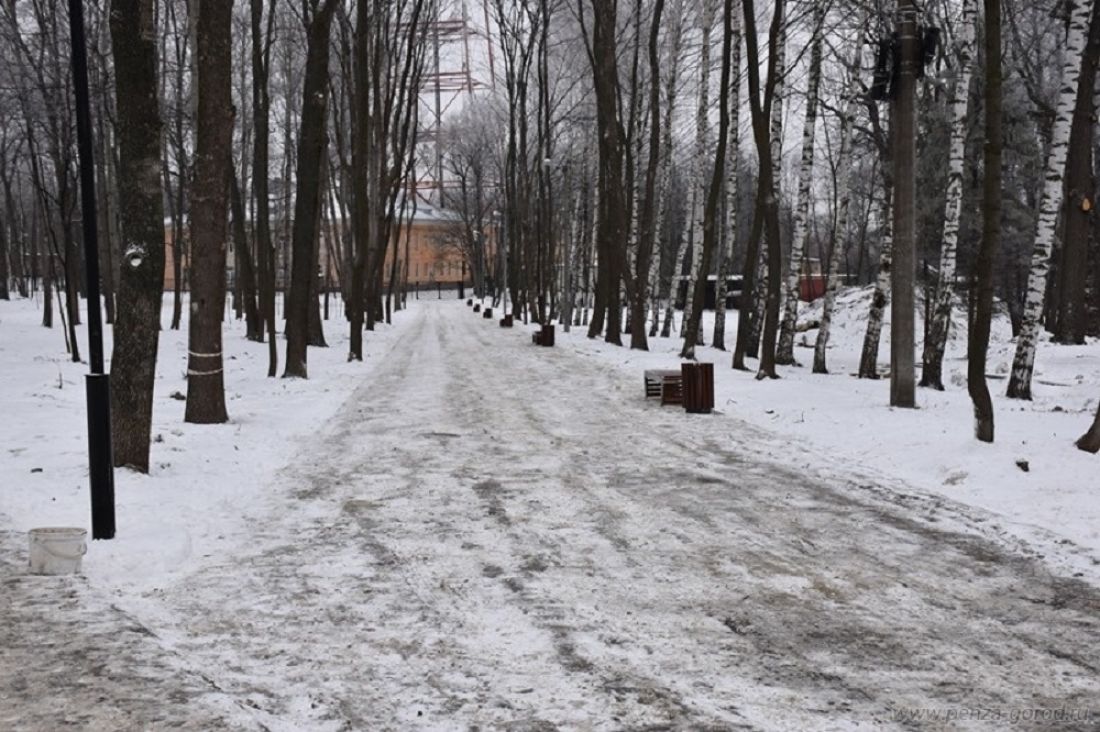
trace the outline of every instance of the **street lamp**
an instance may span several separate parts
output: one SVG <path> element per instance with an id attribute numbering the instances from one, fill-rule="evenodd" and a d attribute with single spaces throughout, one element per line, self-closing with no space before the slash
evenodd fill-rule
<path id="1" fill-rule="evenodd" d="M 94 161 L 82 0 L 69 0 L 71 59 L 75 99 L 82 214 L 82 229 L 85 254 L 90 370 L 86 377 L 86 386 L 92 526 L 92 539 L 112 539 L 115 535 L 114 483 L 110 407 L 110 382 L 104 368 L 103 328 L 100 307 L 100 294 Z M 133 267 L 135 257 L 129 252 L 126 257 Z"/>

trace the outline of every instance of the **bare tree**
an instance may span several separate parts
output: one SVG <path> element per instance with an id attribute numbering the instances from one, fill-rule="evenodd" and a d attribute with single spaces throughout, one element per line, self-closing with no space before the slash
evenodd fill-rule
<path id="1" fill-rule="evenodd" d="M 1093 0 L 1081 0 L 1071 6 L 1059 95 L 1044 176 L 1044 183 L 1021 327 L 1006 394 L 1011 398 L 1031 399 L 1031 382 L 1050 265 L 1052 245 L 1064 195 L 1063 184 L 1082 56 L 1087 42 Z"/>
<path id="2" fill-rule="evenodd" d="M 221 2 L 200 2 L 197 20 L 197 100 L 195 173 L 192 191 L 191 227 L 193 254 L 189 329 L 188 388 L 184 421 L 194 423 L 222 423 L 228 420 L 225 403 L 222 343 L 222 322 L 226 292 L 226 248 L 229 166 L 232 151 L 233 111 L 231 96 L 231 34 L 232 0 Z"/>
<path id="3" fill-rule="evenodd" d="M 769 47 L 767 75 L 762 90 L 760 76 L 760 57 L 758 48 L 754 1 L 743 0 L 750 104 L 754 138 L 756 143 L 759 163 L 759 201 L 758 216 L 762 215 L 768 248 L 767 301 L 765 316 L 764 341 L 757 378 L 778 378 L 775 368 L 775 351 L 779 309 L 781 253 L 778 207 L 778 187 L 774 179 L 774 165 L 769 124 L 779 70 L 777 52 L 783 25 L 784 0 L 776 0 L 769 35 Z M 742 322 L 738 331 L 746 326 Z"/>
<path id="4" fill-rule="evenodd" d="M 817 114 L 823 57 L 824 25 L 826 13 L 826 3 L 822 1 L 814 3 L 808 87 L 794 221 L 794 229 L 785 287 L 784 313 L 781 325 L 776 361 L 780 364 L 795 364 L 794 346 L 803 259 L 808 233 L 808 220 L 810 216 Z"/>
<path id="5" fill-rule="evenodd" d="M 703 213 L 702 241 L 697 243 L 702 249 L 702 258 L 707 272 L 720 233 L 717 221 L 724 187 L 730 119 L 730 113 L 731 57 L 734 37 L 732 16 L 735 11 L 732 0 L 725 0 L 723 15 L 723 35 L 719 101 L 719 123 L 717 145 Z M 685 344 L 681 356 L 694 359 L 695 340 L 701 329 L 701 319 L 706 287 L 706 277 L 697 277 L 694 282 L 692 317 L 684 329 Z"/>
<path id="6" fill-rule="evenodd" d="M 975 268 L 977 292 L 975 312 L 970 328 L 970 338 L 968 348 L 968 391 L 973 402 L 975 419 L 975 435 L 979 441 L 994 442 L 994 415 L 985 375 L 985 370 L 993 307 L 993 262 L 1001 236 L 1002 158 L 1003 135 L 1002 126 L 1001 13 L 1000 0 L 984 0 L 985 18 L 985 79 L 984 96 L 985 118 L 984 127 L 985 137 L 983 163 L 984 170 L 982 207 L 983 219 L 982 239 Z"/>
<path id="7" fill-rule="evenodd" d="M 155 375 L 165 266 L 163 198 L 161 183 L 161 126 L 157 79 L 157 44 L 153 0 L 114 0 L 111 16 L 111 31 L 116 80 L 116 101 L 118 112 L 119 182 L 122 240 L 126 243 L 119 283 L 119 308 L 114 330 L 114 343 L 111 364 L 112 392 L 112 425 L 115 464 L 148 473 Z"/>
<path id="8" fill-rule="evenodd" d="M 322 167 L 327 145 L 326 120 L 330 84 L 328 67 L 330 31 L 336 0 L 312 0 L 306 7 L 308 36 L 305 78 L 303 91 L 301 131 L 299 137 L 293 234 L 293 263 L 288 302 L 286 363 L 284 377 L 307 378 L 307 345 L 309 340 L 310 296 L 316 279 L 318 226 L 321 213 Z"/>
<path id="9" fill-rule="evenodd" d="M 944 224 L 932 321 L 924 345 L 922 375 L 920 385 L 943 391 L 942 366 L 955 295 L 959 230 L 962 202 L 966 136 L 968 132 L 968 116 L 971 74 L 975 55 L 974 51 L 976 28 L 976 0 L 963 0 L 961 26 L 959 30 L 958 73 L 953 89 L 950 103 L 952 118 Z"/>

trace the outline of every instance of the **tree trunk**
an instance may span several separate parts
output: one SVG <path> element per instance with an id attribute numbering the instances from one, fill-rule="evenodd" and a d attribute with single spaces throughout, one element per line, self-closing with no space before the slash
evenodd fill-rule
<path id="1" fill-rule="evenodd" d="M 732 0 L 725 0 L 723 15 L 723 37 L 719 103 L 719 130 L 712 175 L 708 186 L 703 219 L 702 242 L 702 276 L 695 278 L 691 319 L 685 327 L 685 340 L 682 357 L 691 359 L 695 358 L 694 350 L 696 337 L 701 331 L 701 320 L 707 281 L 706 277 L 719 233 L 717 220 L 724 186 L 728 138 L 730 123 L 730 102 L 731 70 L 730 59 L 734 36 L 732 18 L 734 11 Z"/>
<path id="2" fill-rule="evenodd" d="M 162 187 L 160 174 L 161 154 L 161 125 L 157 79 L 157 56 L 154 0 L 114 0 L 110 22 L 116 82 L 116 99 L 118 120 L 119 208 L 122 238 L 126 245 L 119 277 L 118 302 L 111 367 L 112 429 L 115 465 L 130 467 L 148 473 L 155 376 L 165 264 Z"/>
<path id="3" fill-rule="evenodd" d="M 770 106 L 770 154 L 772 165 L 773 192 L 777 209 L 781 198 L 784 128 L 783 105 L 787 72 L 786 59 L 787 27 L 785 14 L 780 18 L 774 47 L 775 67 L 775 77 Z M 767 248 L 761 249 L 759 240 L 757 244 L 758 255 L 752 292 L 751 308 L 748 312 L 747 327 L 748 338 L 745 344 L 745 355 L 754 358 L 759 357 L 762 334 L 766 324 L 766 316 L 771 278 L 769 271 L 771 251 Z M 753 226 L 757 237 L 765 237 L 767 226 L 766 208 L 762 208 L 759 228 Z M 761 206 L 766 206 L 768 198 L 761 198 Z M 770 246 L 765 238 L 764 245 Z"/>
<path id="4" fill-rule="evenodd" d="M 975 435 L 978 440 L 991 443 L 994 439 L 994 420 L 993 407 L 985 377 L 986 362 L 993 308 L 993 265 L 999 243 L 1001 227 L 1002 169 L 1002 110 L 1001 13 L 1000 0 L 984 0 L 985 16 L 985 88 L 984 92 L 985 122 L 983 201 L 983 233 L 975 267 L 977 299 L 968 346 L 968 390 L 974 406 Z"/>
<path id="5" fill-rule="evenodd" d="M 776 102 L 777 79 L 782 61 L 780 50 L 783 36 L 784 0 L 776 0 L 769 37 L 768 71 L 762 98 L 759 74 L 759 56 L 756 35 L 754 0 L 745 0 L 743 4 L 745 19 L 747 60 L 753 132 L 757 148 L 760 172 L 761 209 L 768 248 L 767 290 L 763 346 L 757 378 L 778 378 L 775 369 L 775 356 L 780 290 L 781 247 L 778 212 L 778 185 L 774 178 L 774 140 L 770 140 L 769 117 Z"/>
<path id="6" fill-rule="evenodd" d="M 1008 398 L 1031 399 L 1031 384 L 1047 279 L 1050 270 L 1052 245 L 1062 205 L 1064 174 L 1083 55 L 1087 41 L 1093 0 L 1081 0 L 1071 7 L 1057 107 L 1045 169 L 1044 181 L 1023 315 L 1007 391 Z"/>
<path id="7" fill-rule="evenodd" d="M 232 151 L 233 111 L 231 88 L 231 30 L 232 2 L 202 2 L 199 6 L 197 25 L 197 98 L 195 168 L 191 213 L 192 267 L 189 336 L 188 381 L 185 421 L 192 423 L 222 423 L 228 420 L 225 402 L 222 342 L 222 318 L 225 307 L 226 287 L 225 277 L 229 162 Z"/>
<path id="8" fill-rule="evenodd" d="M 841 119 L 840 148 L 837 164 L 837 200 L 836 233 L 827 267 L 828 284 L 823 305 L 822 316 L 815 344 L 813 373 L 827 373 L 827 349 L 831 331 L 831 321 L 840 284 L 840 262 L 846 244 L 851 196 L 851 188 L 853 133 L 853 125 L 859 101 L 857 92 L 862 61 L 862 49 L 866 34 L 861 32 L 850 67 L 850 78 L 846 88 L 847 103 Z"/>
<path id="9" fill-rule="evenodd" d="M 692 165 L 692 204 L 690 223 L 685 229 L 683 235 L 685 241 L 690 235 L 692 255 L 686 289 L 681 333 L 684 343 L 680 354 L 682 358 L 694 358 L 694 346 L 702 341 L 698 325 L 701 321 L 695 311 L 702 308 L 702 301 L 697 303 L 694 294 L 697 289 L 696 283 L 702 281 L 704 294 L 708 271 L 704 266 L 704 231 L 707 225 L 706 213 L 709 196 L 706 178 L 707 159 L 711 152 L 709 142 L 709 113 L 710 57 L 711 33 L 714 20 L 714 0 L 701 0 L 701 33 L 698 93 L 696 115 L 695 146 Z M 689 337 L 689 322 L 696 324 Z"/>
<path id="10" fill-rule="evenodd" d="M 874 288 L 861 355 L 858 378 L 879 379 L 877 364 L 884 310 L 890 299 L 890 287 L 893 244 L 892 221 L 892 183 L 887 179 L 880 214 L 881 235 L 879 269 Z"/>
<path id="11" fill-rule="evenodd" d="M 292 246 L 292 272 L 288 299 L 285 377 L 307 378 L 307 348 L 309 339 L 310 301 L 316 278 L 315 255 L 318 236 L 318 222 L 321 209 L 322 177 L 322 162 L 326 153 L 326 123 L 329 82 L 328 56 L 331 21 L 336 5 L 335 0 L 324 0 L 309 24 L 301 124 L 297 154 L 297 171 Z M 312 301 L 316 308 L 316 296 Z"/>
<path id="12" fill-rule="evenodd" d="M 1070 149 L 1077 152 L 1068 158 L 1064 196 L 1066 216 L 1057 272 L 1057 299 L 1051 304 L 1056 316 L 1053 323 L 1053 341 L 1064 344 L 1085 344 L 1088 309 L 1086 294 L 1086 282 L 1088 270 L 1088 251 L 1093 228 L 1096 184 L 1093 168 L 1093 141 L 1096 109 L 1095 88 L 1097 65 L 1100 61 L 1100 6 L 1094 3 L 1086 49 L 1081 61 L 1081 68 L 1070 136 Z"/>
<path id="13" fill-rule="evenodd" d="M 10 300 L 9 285 L 11 278 L 11 268 L 9 264 L 10 253 L 9 238 L 7 230 L 9 225 L 8 220 L 0 220 L 0 300 Z M 4 164 L 1 160 L 0 164 Z"/>
<path id="14" fill-rule="evenodd" d="M 649 95 L 650 115 L 649 146 L 644 185 L 644 196 L 639 214 L 639 242 L 636 275 L 636 286 L 632 304 L 631 349 L 648 350 L 645 316 L 647 300 L 647 287 L 652 285 L 652 261 L 660 257 L 654 257 L 654 247 L 657 236 L 656 226 L 658 217 L 657 207 L 659 165 L 662 157 L 661 138 L 659 42 L 660 26 L 664 8 L 664 0 L 656 0 L 652 16 L 648 49 L 650 81 Z"/>
<path id="15" fill-rule="evenodd" d="M 1089 431 L 1076 441 L 1076 446 L 1083 451 L 1095 454 L 1100 452 L 1100 405 L 1098 405 L 1097 412 Z"/>
<path id="16" fill-rule="evenodd" d="M 824 2 L 814 3 L 814 14 L 808 87 L 797 195 L 795 206 L 793 236 L 786 283 L 783 320 L 781 326 L 776 360 L 778 364 L 791 365 L 796 363 L 793 350 L 797 320 L 803 254 L 808 236 L 808 221 L 810 213 L 818 100 L 821 75 L 823 34 L 826 6 Z"/>
<path id="17" fill-rule="evenodd" d="M 654 230 L 658 243 L 668 215 L 672 168 L 673 140 L 673 119 L 677 94 L 683 25 L 683 0 L 676 0 L 669 17 L 670 37 L 667 41 L 669 48 L 669 71 L 665 81 L 665 97 L 664 118 L 661 128 L 661 159 L 658 189 L 657 218 L 654 224 Z M 669 285 L 665 288 L 661 273 L 662 266 L 661 246 L 657 246 L 656 252 L 652 258 L 650 278 L 655 296 L 653 318 L 649 335 L 653 337 L 657 336 L 660 318 L 661 303 L 668 302 L 663 337 L 668 337 L 671 313 L 670 297 L 675 297 L 675 293 L 670 294 L 675 282 L 676 270 Z"/>
<path id="18" fill-rule="evenodd" d="M 592 62 L 597 113 L 601 189 L 598 237 L 600 255 L 599 267 L 607 318 L 605 341 L 615 345 L 622 345 L 621 329 L 620 281 L 624 274 L 624 249 L 627 224 L 622 175 L 623 157 L 622 125 L 618 108 L 619 85 L 616 52 L 616 3 L 612 0 L 593 0 Z"/>
<path id="19" fill-rule="evenodd" d="M 232 231 L 239 264 L 238 279 L 239 294 L 246 324 L 246 339 L 256 342 L 263 342 L 263 322 L 257 305 L 256 278 L 246 227 L 246 218 L 242 193 L 237 177 L 230 163 L 230 196 L 232 219 Z"/>
<path id="20" fill-rule="evenodd" d="M 964 0 L 959 38 L 959 71 L 950 102 L 953 120 L 949 151 L 945 214 L 937 284 L 931 322 L 928 326 L 923 352 L 921 386 L 943 390 L 942 366 L 951 320 L 956 282 L 958 238 L 962 205 L 963 180 L 965 161 L 965 145 L 968 127 L 969 90 L 973 67 L 977 11 L 975 0 Z"/>
<path id="21" fill-rule="evenodd" d="M 253 193 L 256 200 L 255 237 L 259 278 L 259 309 L 267 330 L 268 350 L 268 377 L 276 377 L 278 365 L 276 336 L 275 277 L 275 257 L 270 226 L 269 163 L 270 117 L 270 100 L 268 84 L 270 65 L 270 47 L 274 18 L 275 0 L 270 0 L 265 34 L 263 0 L 251 0 L 251 49 L 253 88 Z"/>
<path id="22" fill-rule="evenodd" d="M 741 19 L 737 12 L 731 17 L 732 31 L 730 57 L 729 121 L 725 176 L 726 215 L 723 224 L 724 233 L 718 258 L 718 268 L 715 299 L 715 315 L 712 348 L 726 350 L 725 339 L 728 288 L 728 279 L 733 267 L 732 258 L 738 234 L 739 151 L 740 137 L 739 131 L 741 95 L 741 67 L 740 58 L 741 36 Z"/>
<path id="23" fill-rule="evenodd" d="M 759 270 L 760 253 L 759 248 L 763 230 L 763 202 L 765 193 L 758 175 L 753 217 L 742 272 L 742 286 L 738 306 L 738 322 L 732 366 L 735 370 L 748 370 L 744 359 L 750 356 L 750 352 L 757 353 L 758 332 L 754 333 L 752 322 L 755 318 L 753 314 L 755 306 L 757 277 Z"/>

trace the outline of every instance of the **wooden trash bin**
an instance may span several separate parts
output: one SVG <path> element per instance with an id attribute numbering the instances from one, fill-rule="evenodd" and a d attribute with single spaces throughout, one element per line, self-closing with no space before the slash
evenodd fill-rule
<path id="1" fill-rule="evenodd" d="M 491 319 L 493 316 L 492 312 L 492 308 L 485 308 L 483 312 L 483 318 L 487 319 Z"/>
<path id="2" fill-rule="evenodd" d="M 555 326 L 552 324 L 545 324 L 541 326 L 541 331 L 539 334 L 539 345 L 546 347 L 553 347 L 555 344 Z"/>
<path id="3" fill-rule="evenodd" d="M 473 313 L 477 313 L 481 311 L 481 305 L 479 304 L 474 304 L 473 307 Z"/>
<path id="4" fill-rule="evenodd" d="M 473 300 L 471 299 L 467 299 L 466 304 L 468 307 L 473 305 Z"/>
<path id="5" fill-rule="evenodd" d="M 714 390 L 713 363 L 683 363 L 681 367 L 683 407 L 689 413 L 705 414 L 712 412 L 714 405 Z"/>
<path id="6" fill-rule="evenodd" d="M 500 327 L 505 328 L 512 328 L 514 323 L 514 316 L 511 314 L 507 314 L 499 321 Z"/>

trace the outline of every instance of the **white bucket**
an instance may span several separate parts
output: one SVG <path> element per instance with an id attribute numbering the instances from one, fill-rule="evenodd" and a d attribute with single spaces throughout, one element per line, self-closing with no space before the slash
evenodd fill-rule
<path id="1" fill-rule="evenodd" d="M 80 573 L 82 559 L 87 550 L 86 529 L 71 527 L 46 527 L 29 530 L 29 561 L 31 573 L 45 575 L 59 575 Z"/>

